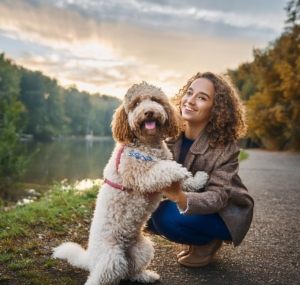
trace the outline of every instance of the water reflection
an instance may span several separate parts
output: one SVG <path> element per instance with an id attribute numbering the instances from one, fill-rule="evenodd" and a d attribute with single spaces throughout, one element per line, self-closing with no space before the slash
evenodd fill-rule
<path id="1" fill-rule="evenodd" d="M 38 148 L 39 150 L 33 157 L 27 167 L 27 171 L 21 181 L 23 184 L 19 189 L 11 189 L 5 193 L 0 193 L 0 196 L 7 201 L 15 202 L 22 198 L 27 197 L 28 190 L 32 188 L 39 191 L 43 189 L 48 189 L 46 185 L 52 185 L 54 181 L 60 181 L 67 179 L 69 183 L 73 183 L 78 180 L 89 179 L 98 179 L 103 177 L 103 170 L 109 159 L 115 144 L 112 138 L 95 138 L 92 140 L 64 140 L 52 142 L 22 142 L 22 146 L 27 150 L 28 154 L 33 154 Z"/>
<path id="2" fill-rule="evenodd" d="M 109 158 L 114 147 L 114 141 L 109 138 L 101 138 L 103 139 L 91 140 L 81 140 L 57 141 L 48 143 L 34 142 L 28 142 L 23 146 L 27 148 L 29 153 L 33 153 L 37 149 L 39 149 L 39 153 L 35 154 L 32 160 L 29 164 L 25 175 L 22 180 L 22 182 L 38 184 L 52 184 L 54 180 L 59 181 L 67 178 L 70 183 L 87 178 L 92 179 L 102 178 L 103 174 L 103 170 Z"/>

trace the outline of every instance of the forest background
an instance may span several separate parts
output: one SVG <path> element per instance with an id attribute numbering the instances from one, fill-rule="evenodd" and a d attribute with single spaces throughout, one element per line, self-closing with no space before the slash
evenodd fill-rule
<path id="1" fill-rule="evenodd" d="M 24 171 L 26 164 L 30 158 L 19 150 L 19 141 L 26 134 L 32 135 L 37 140 L 49 140 L 58 138 L 62 136 L 82 136 L 93 133 L 98 136 L 111 136 L 110 122 L 114 111 L 122 102 L 115 97 L 101 94 L 90 94 L 86 92 L 81 92 L 74 86 L 65 89 L 59 85 L 56 79 L 50 78 L 37 71 L 34 72 L 17 65 L 11 60 L 1 53 L 0 58 L 0 189 L 7 187 L 21 176 Z M 254 61 L 243 63 L 236 69 L 227 71 L 239 90 L 242 97 L 245 101 L 248 111 L 248 119 L 249 129 L 247 137 L 263 148 L 273 150 L 300 150 L 300 24 L 300 0 L 293 0 L 288 2 L 286 9 L 287 16 L 285 28 L 280 37 L 272 42 L 264 49 L 253 49 Z"/>

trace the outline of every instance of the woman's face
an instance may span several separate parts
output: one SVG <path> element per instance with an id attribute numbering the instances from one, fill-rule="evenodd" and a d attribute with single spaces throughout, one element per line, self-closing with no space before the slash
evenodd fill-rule
<path id="1" fill-rule="evenodd" d="M 191 123 L 195 123 L 206 124 L 208 123 L 211 116 L 212 109 L 215 95 L 215 91 L 213 83 L 209 80 L 205 78 L 199 78 L 194 80 L 190 86 L 186 93 L 181 100 L 181 110 L 183 119 Z"/>

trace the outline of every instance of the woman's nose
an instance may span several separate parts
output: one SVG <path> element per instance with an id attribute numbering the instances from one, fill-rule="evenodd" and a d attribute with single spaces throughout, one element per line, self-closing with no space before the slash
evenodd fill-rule
<path id="1" fill-rule="evenodd" d="M 190 96 L 187 101 L 187 102 L 191 104 L 195 104 L 195 100 L 194 102 L 195 98 L 194 96 Z"/>

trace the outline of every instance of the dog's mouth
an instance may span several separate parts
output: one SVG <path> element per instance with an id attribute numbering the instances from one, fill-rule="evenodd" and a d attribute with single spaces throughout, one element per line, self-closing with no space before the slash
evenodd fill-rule
<path id="1" fill-rule="evenodd" d="M 155 129 L 156 127 L 156 121 L 146 121 L 145 124 L 145 128 L 149 130 Z"/>

